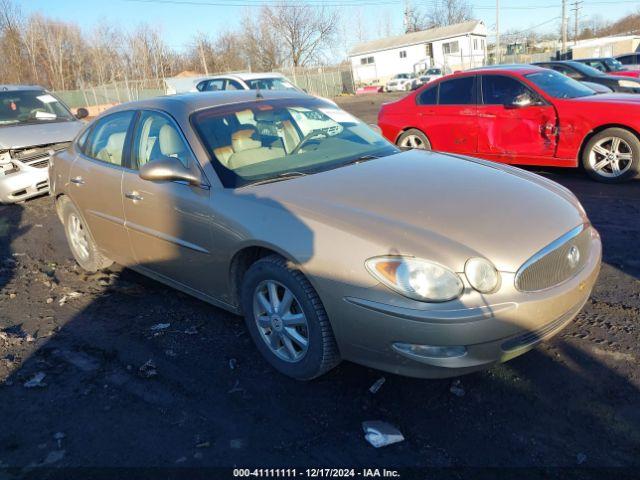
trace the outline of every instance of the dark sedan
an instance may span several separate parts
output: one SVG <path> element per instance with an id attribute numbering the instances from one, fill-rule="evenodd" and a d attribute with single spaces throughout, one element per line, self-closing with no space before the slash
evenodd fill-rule
<path id="1" fill-rule="evenodd" d="M 535 65 L 555 70 L 569 77 L 582 82 L 596 83 L 607 87 L 615 92 L 626 93 L 640 93 L 640 81 L 632 78 L 612 76 L 601 72 L 601 71 L 577 61 L 549 61 L 547 62 L 537 62 Z"/>

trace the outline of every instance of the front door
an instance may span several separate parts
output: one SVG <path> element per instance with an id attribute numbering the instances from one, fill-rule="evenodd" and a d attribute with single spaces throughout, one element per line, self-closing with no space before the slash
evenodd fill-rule
<path id="1" fill-rule="evenodd" d="M 173 181 L 151 182 L 138 177 L 138 168 L 144 164 L 166 156 L 176 158 L 186 166 L 192 166 L 196 160 L 176 123 L 164 113 L 153 111 L 142 111 L 137 123 L 132 144 L 130 168 L 124 171 L 122 190 L 126 223 L 137 267 L 157 276 L 170 279 L 198 292 L 207 294 L 211 293 L 211 252 L 212 246 L 209 205 L 209 188 L 190 185 L 184 182 Z"/>
<path id="2" fill-rule="evenodd" d="M 544 163 L 554 156 L 557 144 L 557 117 L 555 108 L 547 103 L 528 87 L 517 79 L 506 75 L 481 75 L 481 90 L 482 100 L 478 107 L 478 153 L 480 157 L 507 163 L 534 164 Z M 515 106 L 517 99 L 524 95 L 535 100 L 528 106 Z"/>
<path id="3" fill-rule="evenodd" d="M 446 152 L 471 154 L 476 152 L 477 134 L 477 123 L 476 78 L 473 74 L 443 81 L 424 92 L 424 105 L 418 100 L 418 113 L 420 117 L 420 127 L 430 140 L 432 149 Z M 426 99 L 434 97 L 426 91 L 433 92 L 437 87 L 437 103 L 428 104 Z"/>
<path id="4" fill-rule="evenodd" d="M 134 111 L 112 113 L 97 121 L 87 139 L 77 153 L 77 157 L 70 170 L 71 187 L 68 192 L 75 205 L 79 207 L 87 225 L 98 247 L 110 258 L 125 266 L 131 262 L 132 256 L 128 236 L 125 227 L 121 188 L 125 146 L 128 141 L 130 126 L 134 116 Z"/>

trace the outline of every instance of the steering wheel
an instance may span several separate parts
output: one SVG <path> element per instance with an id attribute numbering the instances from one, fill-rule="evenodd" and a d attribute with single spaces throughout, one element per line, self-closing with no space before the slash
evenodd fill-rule
<path id="1" fill-rule="evenodd" d="M 306 135 L 302 139 L 297 146 L 293 148 L 289 155 L 292 155 L 298 153 L 302 147 L 308 143 L 311 140 L 315 138 L 320 135 L 326 138 L 330 137 L 328 133 L 322 129 L 316 129 L 311 131 Z"/>

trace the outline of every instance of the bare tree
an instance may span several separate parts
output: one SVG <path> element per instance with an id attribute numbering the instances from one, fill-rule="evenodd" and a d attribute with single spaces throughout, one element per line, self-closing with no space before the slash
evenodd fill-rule
<path id="1" fill-rule="evenodd" d="M 4 81 L 11 83 L 17 83 L 23 78 L 28 77 L 28 71 L 29 65 L 24 61 L 26 56 L 26 49 L 21 37 L 22 23 L 20 10 L 15 6 L 11 0 L 0 0 L 0 51 L 2 51 L 2 61 L 0 61 L 0 74 Z"/>
<path id="2" fill-rule="evenodd" d="M 404 29 L 405 33 L 410 33 L 423 30 L 428 28 L 428 23 L 427 16 L 418 8 L 408 2 L 405 4 L 404 17 L 403 21 L 404 23 Z"/>
<path id="3" fill-rule="evenodd" d="M 275 31 L 271 28 L 267 10 L 262 8 L 260 14 L 256 19 L 248 10 L 245 14 L 242 21 L 242 29 L 244 33 L 242 37 L 243 46 L 249 67 L 252 71 L 272 71 L 278 68 L 282 65 L 284 54 L 281 43 L 277 37 Z"/>
<path id="4" fill-rule="evenodd" d="M 426 15 L 427 24 L 428 28 L 446 26 L 464 22 L 473 19 L 473 9 L 467 0 L 442 0 Z"/>
<path id="5" fill-rule="evenodd" d="M 314 7 L 307 4 L 284 2 L 273 7 L 265 5 L 264 10 L 266 18 L 276 34 L 284 43 L 288 52 L 289 61 L 294 67 L 307 65 L 320 59 L 324 49 L 330 46 L 337 31 L 338 20 L 335 12 L 331 12 L 321 7 Z"/>

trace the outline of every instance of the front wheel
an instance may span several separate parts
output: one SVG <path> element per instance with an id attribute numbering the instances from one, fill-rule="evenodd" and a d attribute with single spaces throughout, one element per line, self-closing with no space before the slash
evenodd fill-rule
<path id="1" fill-rule="evenodd" d="M 337 365 L 340 361 L 337 345 L 327 316 L 318 294 L 303 274 L 278 255 L 272 255 L 259 260 L 250 267 L 243 278 L 241 294 L 241 301 L 247 327 L 259 351 L 274 368 L 285 375 L 301 380 L 309 380 L 323 374 Z"/>
<path id="2" fill-rule="evenodd" d="M 592 137 L 584 148 L 582 156 L 582 163 L 588 175 L 595 180 L 605 183 L 620 183 L 636 177 L 640 172 L 640 141 L 633 133 L 621 128 L 608 128 Z"/>
<path id="3" fill-rule="evenodd" d="M 415 129 L 409 129 L 400 135 L 396 143 L 402 150 L 416 149 L 431 150 L 431 145 L 428 139 L 424 133 L 419 130 Z"/>

